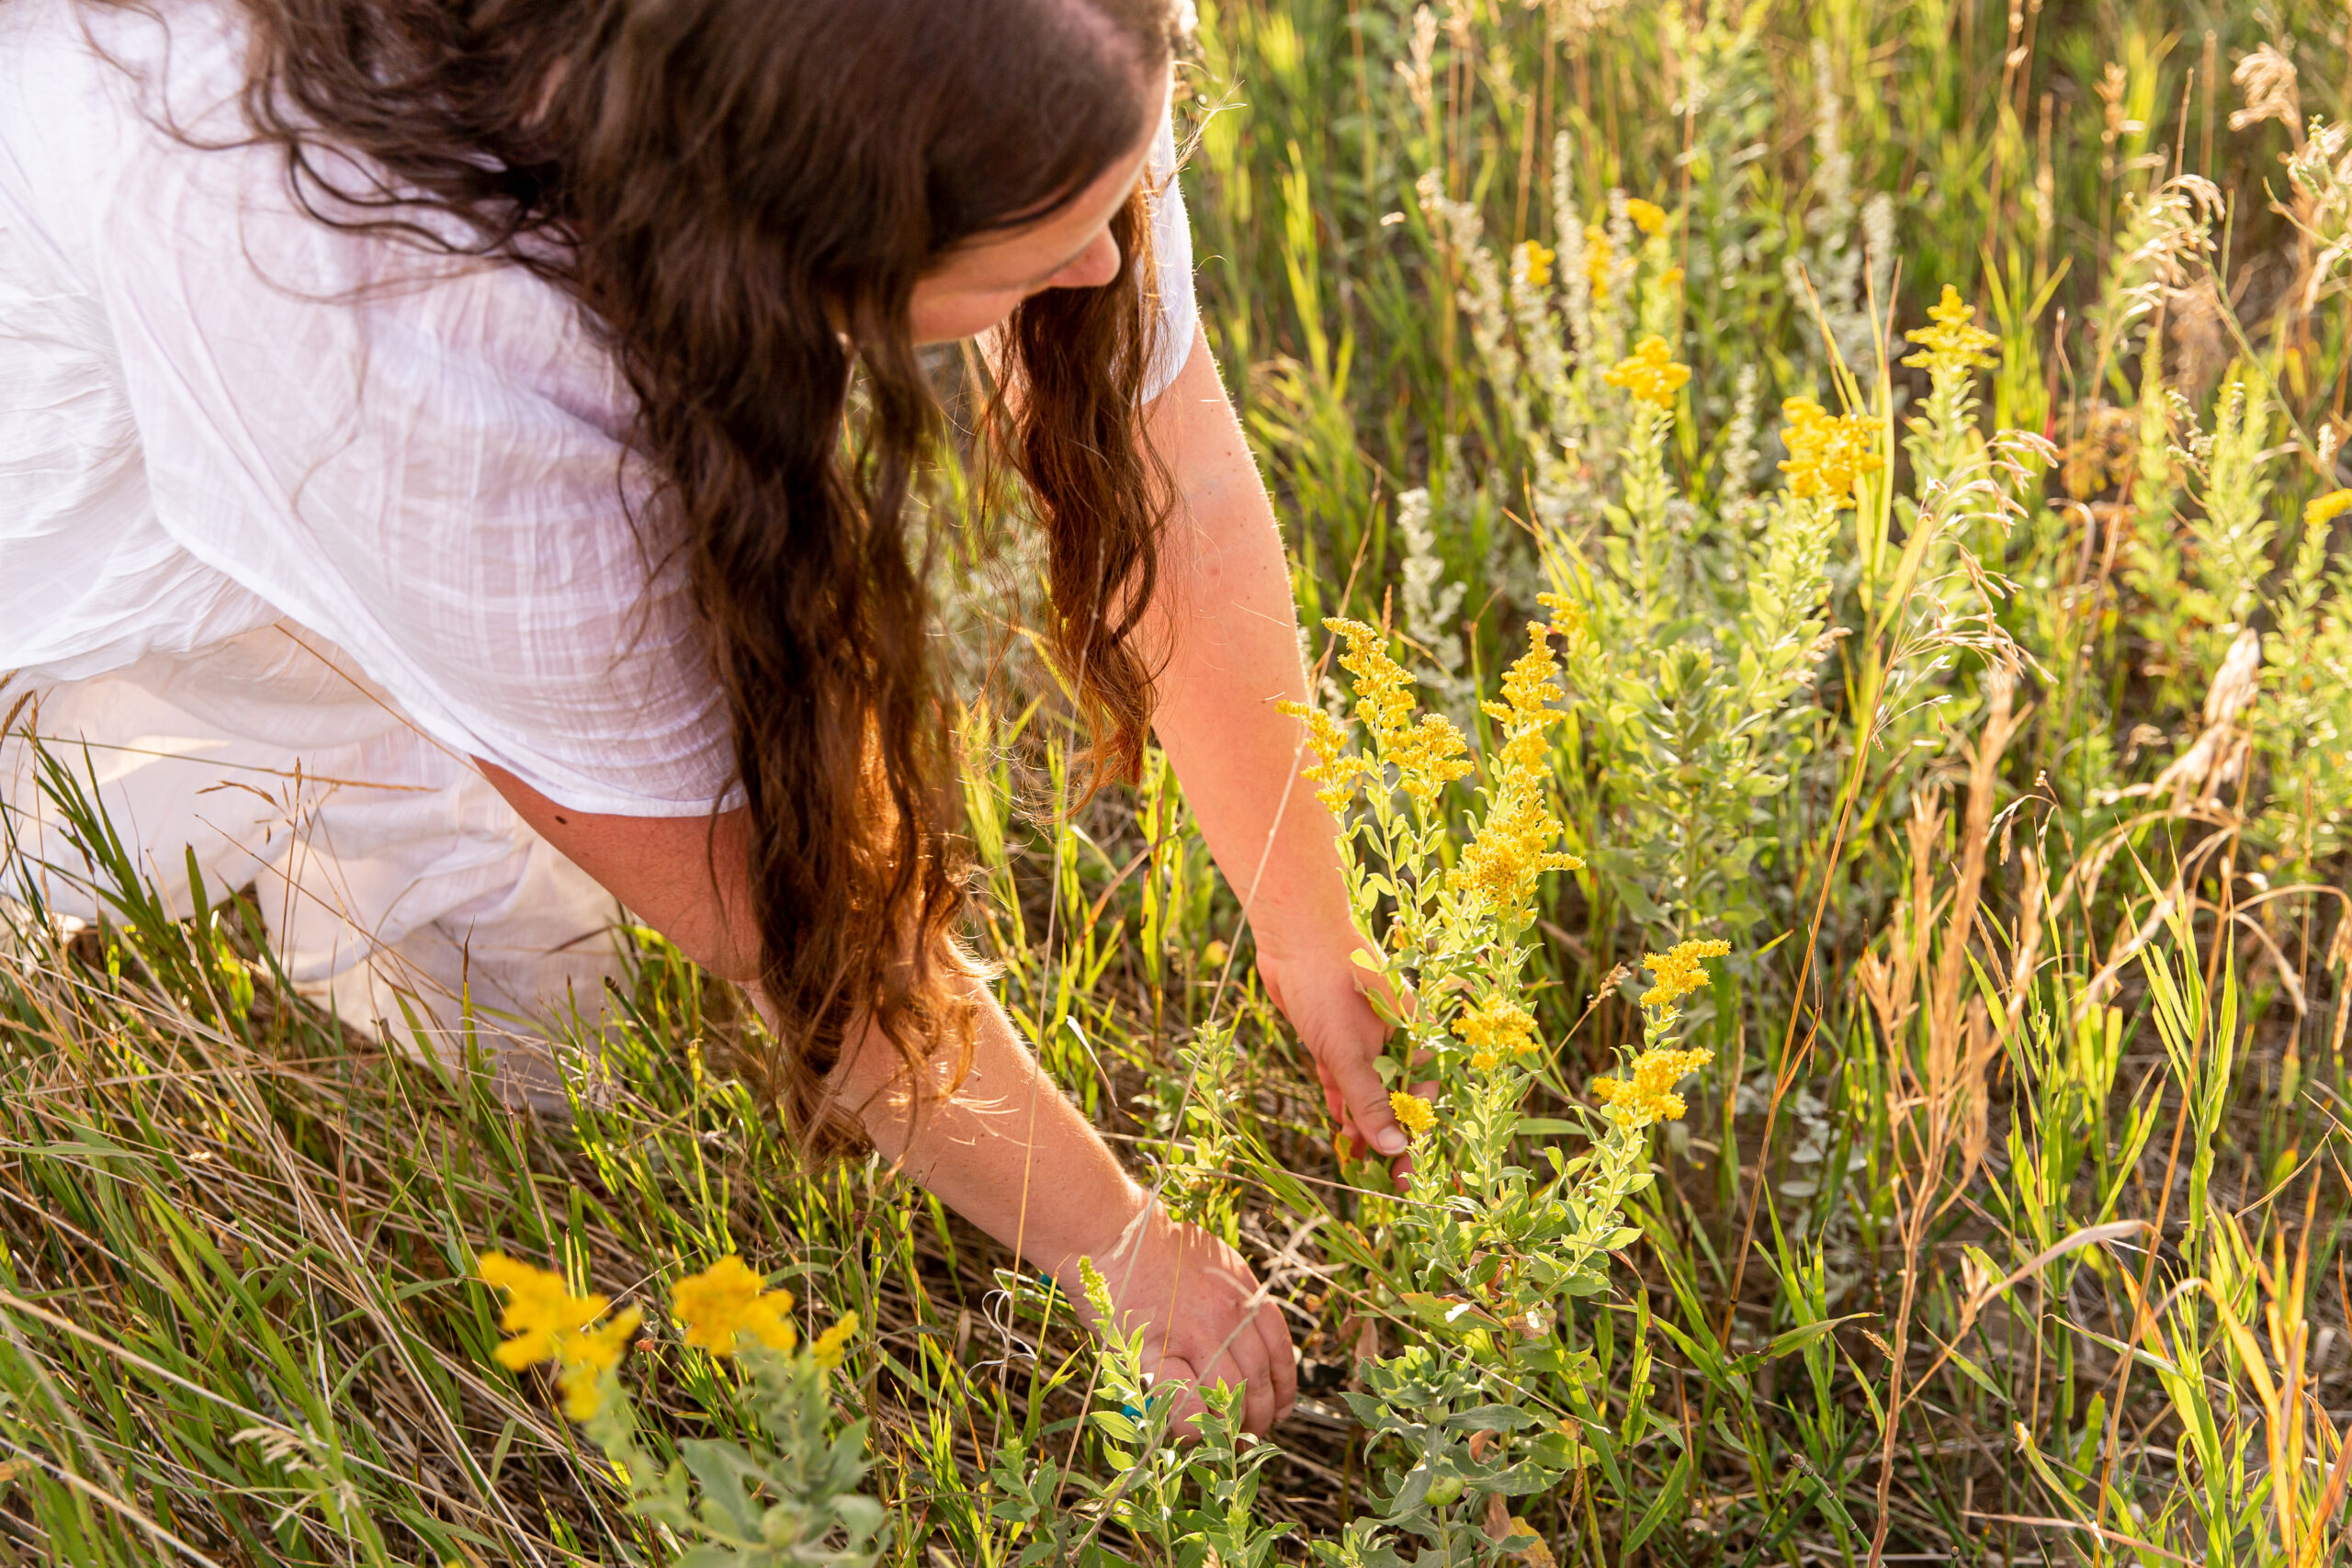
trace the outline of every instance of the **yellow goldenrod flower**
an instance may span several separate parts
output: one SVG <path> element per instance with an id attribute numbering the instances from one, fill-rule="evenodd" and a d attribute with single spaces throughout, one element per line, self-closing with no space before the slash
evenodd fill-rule
<path id="1" fill-rule="evenodd" d="M 1546 287 L 1551 281 L 1551 269 L 1556 256 L 1555 252 L 1532 239 L 1514 246 L 1512 268 L 1514 275 L 1521 276 L 1530 287 L 1540 288 Z"/>
<path id="2" fill-rule="evenodd" d="M 1554 617 L 1549 628 L 1552 633 L 1566 639 L 1584 628 L 1585 617 L 1582 608 L 1562 595 L 1551 592 L 1541 592 L 1537 597 L 1539 605 L 1549 612 Z"/>
<path id="3" fill-rule="evenodd" d="M 502 1363 L 514 1371 L 561 1356 L 568 1341 L 606 1311 L 610 1301 L 603 1295 L 572 1296 L 562 1277 L 494 1252 L 481 1255 L 478 1277 L 509 1295 L 499 1326 L 513 1337 L 497 1347 L 492 1355 Z"/>
<path id="4" fill-rule="evenodd" d="M 602 1405 L 602 1375 L 617 1365 L 642 1321 L 640 1309 L 628 1308 L 596 1328 L 588 1327 L 611 1303 L 602 1295 L 571 1296 L 561 1276 L 520 1262 L 503 1254 L 489 1253 L 480 1259 L 480 1278 L 509 1294 L 500 1326 L 516 1337 L 502 1343 L 492 1353 L 501 1363 L 517 1371 L 549 1359 L 559 1363 L 558 1381 L 567 1415 L 578 1422 L 591 1419 Z"/>
<path id="5" fill-rule="evenodd" d="M 1529 624 L 1530 649 L 1504 675 L 1502 703 L 1482 703 L 1483 710 L 1503 726 L 1505 741 L 1492 784 L 1488 812 L 1448 874 L 1449 885 L 1493 914 L 1519 910 L 1532 894 L 1532 877 L 1548 869 L 1581 869 L 1580 860 L 1551 850 L 1562 829 L 1544 806 L 1548 754 L 1547 726 L 1558 716 L 1549 705 L 1564 696 L 1555 679 L 1557 665 L 1549 647 L 1550 627 Z"/>
<path id="6" fill-rule="evenodd" d="M 1728 955 L 1728 943 L 1718 939 L 1680 942 L 1665 954 L 1645 954 L 1642 964 L 1654 974 L 1654 985 L 1639 1000 L 1644 1008 L 1677 1009 L 1682 997 L 1707 987 L 1710 983 L 1702 960 Z"/>
<path id="7" fill-rule="evenodd" d="M 1878 471 L 1883 465 L 1877 452 L 1878 423 L 1864 414 L 1835 416 L 1809 399 L 1789 399 L 1782 403 L 1783 438 L 1791 456 L 1778 466 L 1790 476 L 1790 493 L 1800 498 L 1822 496 L 1838 508 L 1852 503 L 1854 486 L 1861 477 Z"/>
<path id="8" fill-rule="evenodd" d="M 703 1272 L 680 1280 L 673 1293 L 672 1312 L 684 1329 L 684 1342 L 722 1356 L 733 1354 L 739 1334 L 749 1334 L 772 1348 L 789 1352 L 797 1343 L 797 1330 L 786 1315 L 795 1300 L 788 1291 L 763 1291 L 763 1279 L 748 1269 L 738 1255 L 729 1254 Z"/>
<path id="9" fill-rule="evenodd" d="M 1477 1005 L 1460 1013 L 1453 1026 L 1453 1032 L 1475 1050 L 1472 1065 L 1481 1071 L 1490 1070 L 1502 1060 L 1532 1053 L 1536 1047 L 1533 1016 L 1525 1009 L 1499 995 L 1490 995 Z"/>
<path id="10" fill-rule="evenodd" d="M 1433 1130 L 1436 1122 L 1435 1113 L 1429 1101 L 1411 1094 L 1399 1091 L 1390 1093 L 1389 1100 L 1392 1110 L 1397 1121 L 1415 1140 L 1425 1137 Z"/>
<path id="11" fill-rule="evenodd" d="M 1643 1051 L 1633 1059 L 1630 1075 L 1624 1079 L 1599 1077 L 1589 1086 L 1595 1098 L 1609 1108 L 1609 1115 L 1622 1125 L 1636 1130 L 1662 1120 L 1679 1120 L 1688 1107 L 1672 1087 L 1684 1077 L 1713 1059 L 1712 1051 L 1702 1049 L 1685 1050 L 1654 1049 Z"/>
<path id="12" fill-rule="evenodd" d="M 2303 516 L 2304 525 L 2308 530 L 2324 526 L 2352 507 L 2352 490 L 2340 489 L 2317 497 L 2306 504 Z"/>
<path id="13" fill-rule="evenodd" d="M 643 1319 L 640 1310 L 631 1307 L 601 1326 L 572 1336 L 564 1348 L 558 1381 L 568 1416 L 582 1423 L 593 1418 L 602 1406 L 603 1374 L 616 1366 Z"/>
<path id="14" fill-rule="evenodd" d="M 1661 232 L 1667 219 L 1667 212 L 1657 205 L 1641 198 L 1629 198 L 1626 203 L 1626 215 L 1643 235 L 1654 236 Z"/>
<path id="15" fill-rule="evenodd" d="M 1385 758 L 1410 728 L 1415 705 L 1412 676 L 1388 655 L 1386 635 L 1362 622 L 1334 617 L 1323 622 L 1327 628 L 1343 637 L 1348 649 L 1338 662 L 1352 676 L 1357 710 L 1371 729 L 1375 751 Z"/>
<path id="16" fill-rule="evenodd" d="M 1400 787 L 1423 808 L 1432 807 L 1447 784 L 1472 773 L 1466 742 L 1459 728 L 1444 716 L 1425 714 L 1401 739 L 1391 758 L 1398 769 Z"/>
<path id="17" fill-rule="evenodd" d="M 1584 862 L 1573 855 L 1550 850 L 1562 829 L 1544 809 L 1540 798 L 1521 795 L 1492 808 L 1448 875 L 1449 884 L 1494 913 L 1518 909 L 1527 900 L 1533 877 L 1546 871 L 1582 869 Z"/>
<path id="18" fill-rule="evenodd" d="M 1590 285 L 1592 297 L 1596 301 L 1604 300 L 1608 293 L 1608 278 L 1613 258 L 1613 245 L 1605 230 L 1598 224 L 1587 224 L 1585 231 L 1585 272 Z"/>
<path id="19" fill-rule="evenodd" d="M 1335 817 L 1343 813 L 1352 797 L 1355 783 L 1364 770 L 1363 761 L 1348 751 L 1345 728 L 1320 708 L 1305 704 L 1284 701 L 1277 704 L 1278 711 L 1304 721 L 1307 728 L 1307 742 L 1317 761 L 1301 771 L 1301 776 L 1321 785 L 1316 796 Z"/>
<path id="20" fill-rule="evenodd" d="M 859 1327 L 859 1316 L 852 1311 L 818 1337 L 811 1346 L 811 1355 L 818 1366 L 831 1370 L 839 1367 L 844 1358 L 847 1343 Z"/>
<path id="21" fill-rule="evenodd" d="M 1921 346 L 1921 352 L 1906 356 L 1902 363 L 1907 367 L 1929 368 L 1931 372 L 1965 372 L 1996 365 L 1994 354 L 1998 339 L 1973 324 L 1976 310 L 1962 300 L 1956 289 L 1948 284 L 1943 287 L 1940 301 L 1928 312 L 1935 324 L 1905 333 L 1906 340 Z"/>
<path id="22" fill-rule="evenodd" d="M 1642 341 L 1634 354 L 1604 375 L 1605 383 L 1624 389 L 1636 400 L 1663 411 L 1672 409 L 1677 392 L 1690 379 L 1690 370 L 1672 360 L 1668 345 L 1662 336 L 1653 335 Z"/>
<path id="23" fill-rule="evenodd" d="M 1667 288 L 1677 288 L 1682 285 L 1686 279 L 1685 269 L 1678 265 L 1668 268 L 1660 275 L 1660 283 Z"/>

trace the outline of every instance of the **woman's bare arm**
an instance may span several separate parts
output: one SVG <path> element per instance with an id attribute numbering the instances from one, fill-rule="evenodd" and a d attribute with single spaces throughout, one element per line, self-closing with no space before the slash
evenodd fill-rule
<path id="1" fill-rule="evenodd" d="M 834 1089 L 877 1148 L 966 1218 L 1080 1297 L 1076 1260 L 1089 1255 L 1104 1272 L 1120 1310 L 1146 1325 L 1161 1375 L 1246 1385 L 1245 1421 L 1262 1434 L 1295 1398 L 1295 1367 L 1285 1325 L 1238 1254 L 1194 1228 L 1178 1225 L 1128 1178 L 1091 1127 L 1045 1075 L 993 998 L 974 984 L 979 1019 L 972 1066 L 952 1098 L 932 1100 L 910 1117 L 894 1052 L 872 1035 L 860 1040 L 834 1073 Z M 476 761 L 526 822 L 695 963 L 726 978 L 750 984 L 759 970 L 744 872 L 742 813 L 675 819 L 598 816 L 558 806 L 500 768 Z"/>
<path id="2" fill-rule="evenodd" d="M 1204 336 L 1197 335 L 1183 371 L 1150 410 L 1150 436 L 1174 474 L 1182 499 L 1162 547 L 1162 580 L 1147 628 L 1164 654 L 1154 728 L 1183 783 L 1187 800 L 1221 871 L 1250 913 L 1261 976 L 1316 1060 L 1331 1110 L 1353 1134 L 1392 1156 L 1407 1146 L 1374 1065 L 1388 1032 L 1363 997 L 1351 955 L 1359 945 L 1336 851 L 1334 820 L 1296 773 L 1306 758 L 1302 726 L 1275 706 L 1308 695 L 1287 564 L 1271 505 Z"/>

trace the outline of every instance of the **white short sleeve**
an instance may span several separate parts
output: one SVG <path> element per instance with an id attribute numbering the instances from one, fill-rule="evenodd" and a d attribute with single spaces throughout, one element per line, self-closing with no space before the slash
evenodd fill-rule
<path id="1" fill-rule="evenodd" d="M 510 265 L 448 261 L 402 242 L 340 231 L 298 209 L 287 188 L 283 154 L 272 149 L 198 152 L 160 141 L 153 156 L 134 162 L 103 212 L 101 294 L 113 326 L 157 518 L 187 553 L 345 649 L 435 739 L 503 766 L 553 800 L 581 810 L 638 816 L 695 816 L 718 803 L 732 779 L 730 728 L 675 553 L 638 533 L 623 498 L 628 391 L 560 293 Z"/>
<path id="2" fill-rule="evenodd" d="M 1152 236 L 1160 329 L 1155 361 L 1145 379 L 1144 400 L 1155 399 L 1172 383 L 1189 357 L 1198 321 L 1189 225 L 1180 185 L 1171 115 L 1165 117 L 1147 165 L 1153 220 Z"/>

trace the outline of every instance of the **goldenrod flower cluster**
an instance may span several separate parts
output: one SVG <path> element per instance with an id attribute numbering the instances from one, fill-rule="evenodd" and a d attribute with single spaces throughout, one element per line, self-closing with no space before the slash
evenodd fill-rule
<path id="1" fill-rule="evenodd" d="M 1996 363 L 1994 354 L 1998 339 L 1973 324 L 1976 310 L 1963 301 L 1951 285 L 1943 287 L 1940 301 L 1928 312 L 1935 324 L 1905 333 L 1906 340 L 1921 346 L 1921 352 L 1906 356 L 1902 363 L 1906 367 L 1928 368 L 1933 373 L 1963 372 L 1993 367 Z"/>
<path id="2" fill-rule="evenodd" d="M 642 1320 L 639 1309 L 627 1309 L 598 1328 L 589 1327 L 612 1303 L 602 1294 L 572 1295 L 562 1277 L 495 1252 L 481 1256 L 479 1277 L 509 1295 L 499 1326 L 512 1337 L 492 1352 L 499 1362 L 517 1371 L 546 1360 L 557 1360 L 566 1412 L 573 1420 L 587 1421 L 601 1405 L 600 1376 L 616 1365 Z"/>
<path id="3" fill-rule="evenodd" d="M 1397 769 L 1399 787 L 1424 809 L 1433 807 L 1447 784 L 1470 773 L 1467 741 L 1457 728 L 1440 715 L 1416 715 L 1412 676 L 1386 652 L 1386 637 L 1374 627 L 1351 620 L 1330 618 L 1324 625 L 1344 639 L 1348 649 L 1339 662 L 1352 675 L 1357 709 L 1370 728 L 1376 756 Z M 1344 809 L 1358 782 L 1377 776 L 1376 764 L 1348 750 L 1346 729 L 1320 709 L 1285 702 L 1279 710 L 1304 719 L 1317 761 L 1302 775 L 1322 785 L 1317 796 L 1335 816 Z"/>
<path id="4" fill-rule="evenodd" d="M 1547 780 L 1545 728 L 1557 716 L 1549 705 L 1564 695 L 1555 680 L 1557 665 L 1549 647 L 1549 627 L 1530 624 L 1530 649 L 1504 676 L 1504 702 L 1481 705 L 1504 728 L 1506 739 L 1492 786 L 1488 813 L 1447 878 L 1451 886 L 1495 914 L 1517 910 L 1526 900 L 1532 877 L 1546 870 L 1582 868 L 1581 860 L 1552 850 L 1561 828 L 1544 807 L 1544 794 Z"/>
<path id="5" fill-rule="evenodd" d="M 1634 1057 L 1628 1078 L 1598 1077 L 1589 1086 L 1596 1099 L 1608 1107 L 1611 1118 L 1631 1130 L 1645 1127 L 1661 1120 L 1679 1120 L 1686 1111 L 1685 1101 L 1672 1088 L 1685 1076 L 1713 1059 L 1712 1050 L 1647 1049 Z"/>
<path id="6" fill-rule="evenodd" d="M 1602 378 L 1607 384 L 1624 389 L 1636 400 L 1663 411 L 1672 409 L 1677 392 L 1690 378 L 1690 369 L 1673 361 L 1664 337 L 1653 335 L 1643 340 L 1633 355 L 1620 362 Z"/>
<path id="7" fill-rule="evenodd" d="M 1333 617 L 1325 619 L 1325 627 L 1342 637 L 1347 648 L 1338 662 L 1351 675 L 1357 712 L 1370 728 L 1375 747 L 1385 755 L 1402 739 L 1410 727 L 1416 706 L 1412 676 L 1387 653 L 1385 634 L 1359 621 Z"/>
<path id="8" fill-rule="evenodd" d="M 1285 701 L 1277 705 L 1280 712 L 1302 719 L 1307 726 L 1307 742 L 1317 761 L 1302 771 L 1302 776 L 1320 785 L 1316 797 L 1336 817 L 1344 810 L 1351 797 L 1355 782 L 1367 769 L 1367 763 L 1348 750 L 1345 728 L 1322 709 L 1305 704 Z"/>
<path id="9" fill-rule="evenodd" d="M 1451 721 L 1438 715 L 1424 715 L 1391 758 L 1398 767 L 1401 788 L 1424 809 L 1432 808 L 1447 784 L 1468 775 L 1473 771 L 1464 737 Z"/>
<path id="10" fill-rule="evenodd" d="M 1646 236 L 1655 236 L 1663 231 L 1667 217 L 1665 210 L 1657 204 L 1639 198 L 1629 198 L 1626 203 L 1627 216 L 1638 231 Z"/>
<path id="11" fill-rule="evenodd" d="M 1453 1032 L 1474 1050 L 1470 1065 L 1479 1072 L 1490 1072 L 1503 1062 L 1532 1053 L 1537 1046 L 1532 1013 L 1497 993 L 1459 1015 L 1453 1025 Z"/>
<path id="12" fill-rule="evenodd" d="M 2304 510 L 2303 519 L 2305 529 L 2312 529 L 2326 525 L 2352 506 L 2352 490 L 2339 489 L 2318 497 L 2308 502 Z"/>
<path id="13" fill-rule="evenodd" d="M 1556 258 L 1556 253 L 1532 239 L 1522 242 L 1514 248 L 1512 270 L 1515 276 L 1522 278 L 1531 288 L 1543 288 L 1551 282 L 1553 265 Z"/>
<path id="14" fill-rule="evenodd" d="M 1591 288 L 1592 298 L 1597 301 L 1605 300 L 1608 291 L 1608 279 L 1613 259 L 1613 245 L 1605 230 L 1598 224 L 1587 224 L 1585 231 L 1585 272 Z"/>
<path id="15" fill-rule="evenodd" d="M 859 1327 L 859 1314 L 852 1311 L 817 1337 L 811 1347 L 812 1359 L 818 1366 L 829 1370 L 838 1368 L 844 1358 L 847 1344 Z"/>
<path id="16" fill-rule="evenodd" d="M 725 1356 L 733 1354 L 739 1334 L 747 1334 L 773 1348 L 788 1354 L 797 1343 L 797 1330 L 787 1315 L 795 1301 L 790 1292 L 763 1290 L 763 1279 L 751 1270 L 737 1255 L 729 1254 L 703 1272 L 680 1280 L 673 1295 L 672 1311 L 683 1327 L 685 1343 Z"/>
<path id="17" fill-rule="evenodd" d="M 1389 1099 L 1392 1111 L 1400 1125 L 1416 1140 L 1425 1137 L 1433 1130 L 1436 1121 L 1435 1113 L 1430 1102 L 1413 1094 L 1398 1091 L 1390 1093 Z"/>
<path id="18" fill-rule="evenodd" d="M 1553 615 L 1550 629 L 1553 634 L 1566 638 L 1572 637 L 1586 626 L 1586 615 L 1582 608 L 1563 595 L 1546 592 L 1537 595 L 1538 604 Z"/>
<path id="19" fill-rule="evenodd" d="M 1790 493 L 1800 498 L 1822 496 L 1838 508 L 1852 503 L 1854 486 L 1861 477 L 1878 471 L 1883 465 L 1876 450 L 1878 423 L 1865 414 L 1832 415 L 1819 404 L 1808 399 L 1789 399 L 1782 403 L 1783 438 L 1791 456 L 1778 466 L 1790 476 Z"/>
<path id="20" fill-rule="evenodd" d="M 1645 954 L 1642 964 L 1653 973 L 1654 986 L 1639 998 L 1644 1009 L 1663 1009 L 1668 1018 L 1678 1010 L 1681 998 L 1708 987 L 1710 983 L 1702 960 L 1729 954 L 1729 943 L 1720 940 L 1683 941 L 1665 954 Z"/>

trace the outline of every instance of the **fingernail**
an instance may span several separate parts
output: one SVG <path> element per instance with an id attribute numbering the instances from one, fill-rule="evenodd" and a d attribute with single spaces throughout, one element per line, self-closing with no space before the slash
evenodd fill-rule
<path id="1" fill-rule="evenodd" d="M 1404 1153 L 1408 1145 L 1407 1135 L 1398 1128 L 1391 1126 L 1374 1134 L 1373 1141 L 1383 1155 L 1393 1156 Z"/>

